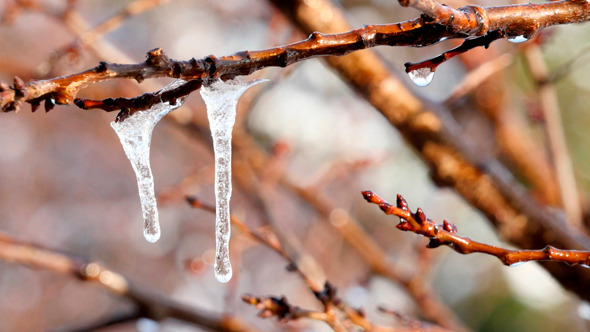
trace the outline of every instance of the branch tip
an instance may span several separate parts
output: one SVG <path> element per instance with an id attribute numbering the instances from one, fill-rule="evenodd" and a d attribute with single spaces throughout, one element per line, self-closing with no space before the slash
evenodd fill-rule
<path id="1" fill-rule="evenodd" d="M 96 73 L 103 73 L 107 71 L 108 62 L 100 61 L 98 66 L 94 69 Z"/>
<path id="2" fill-rule="evenodd" d="M 397 194 L 396 200 L 396 204 L 398 208 L 408 211 L 409 209 L 408 203 L 407 202 L 403 196 L 399 194 Z"/>
<path id="3" fill-rule="evenodd" d="M 420 207 L 418 207 L 414 216 L 419 225 L 423 225 L 427 220 L 425 215 L 423 211 Z"/>
<path id="4" fill-rule="evenodd" d="M 370 191 L 361 191 L 362 194 L 365 200 L 370 203 L 378 204 L 382 202 L 381 198 L 377 196 L 374 192 Z"/>
<path id="5" fill-rule="evenodd" d="M 147 52 L 147 55 L 146 64 L 156 67 L 162 67 L 169 62 L 169 58 L 161 48 L 156 48 Z"/>
<path id="6" fill-rule="evenodd" d="M 196 208 L 200 207 L 202 204 L 202 202 L 195 196 L 186 196 L 185 198 L 187 202 L 191 207 Z"/>
<path id="7" fill-rule="evenodd" d="M 452 234 L 456 234 L 458 230 L 456 226 L 455 225 L 450 223 L 445 220 L 443 220 L 443 229 L 448 232 Z"/>
<path id="8" fill-rule="evenodd" d="M 329 281 L 326 281 L 322 290 L 318 292 L 314 291 L 314 294 L 319 301 L 325 306 L 330 303 L 334 303 L 336 298 L 337 289 L 334 287 L 332 285 Z"/>
<path id="9" fill-rule="evenodd" d="M 366 191 L 372 195 L 368 202 L 378 204 L 380 208 L 387 214 L 391 214 L 397 216 L 401 222 L 394 227 L 403 231 L 410 231 L 429 238 L 426 248 L 436 248 L 443 245 L 448 247 L 461 254 L 477 253 L 483 253 L 497 257 L 504 264 L 508 266 L 514 266 L 518 263 L 532 261 L 558 261 L 566 263 L 570 265 L 579 265 L 584 267 L 588 267 L 590 260 L 590 252 L 588 251 L 558 249 L 552 246 L 546 246 L 542 249 L 538 250 L 514 250 L 506 249 L 474 241 L 466 237 L 457 236 L 457 227 L 445 220 L 439 225 L 435 224 L 432 220 L 428 219 L 421 208 L 417 208 L 416 212 L 411 214 L 406 211 L 407 207 L 407 202 L 398 194 L 398 208 L 394 207 L 386 201 L 382 199 L 372 192 Z"/>

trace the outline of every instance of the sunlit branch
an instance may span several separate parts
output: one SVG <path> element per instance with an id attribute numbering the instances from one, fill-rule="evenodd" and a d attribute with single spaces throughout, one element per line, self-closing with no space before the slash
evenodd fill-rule
<path id="1" fill-rule="evenodd" d="M 390 215 L 394 215 L 400 218 L 400 223 L 395 227 L 404 231 L 410 231 L 424 236 L 430 239 L 430 242 L 426 245 L 430 248 L 435 248 L 442 245 L 450 247 L 457 252 L 462 254 L 479 253 L 485 253 L 496 257 L 501 260 L 504 264 L 510 266 L 521 262 L 536 261 L 556 261 L 563 262 L 574 265 L 590 266 L 590 252 L 577 250 L 565 250 L 559 249 L 549 246 L 539 250 L 513 250 L 497 247 L 474 241 L 468 238 L 457 235 L 457 228 L 443 219 L 443 224 L 437 225 L 431 220 L 427 218 L 422 209 L 418 208 L 415 213 L 411 212 L 405 199 L 400 195 L 397 196 L 397 206 L 392 205 L 371 191 L 362 191 L 363 196 L 368 202 L 379 205 L 380 209 L 386 214 Z"/>
<path id="2" fill-rule="evenodd" d="M 306 40 L 287 45 L 259 51 L 244 51 L 222 57 L 210 56 L 197 60 L 179 61 L 170 59 L 158 49 L 149 52 L 146 62 L 134 64 L 115 64 L 103 62 L 96 67 L 80 73 L 44 80 L 25 83 L 16 77 L 13 87 L 9 87 L 5 84 L 0 85 L 0 109 L 5 112 L 19 110 L 24 102 L 30 103 L 34 108 L 44 101 L 50 104 L 45 110 L 50 110 L 53 104 L 69 104 L 73 102 L 81 88 L 91 84 L 115 78 L 135 79 L 139 82 L 149 78 L 170 77 L 192 80 L 207 80 L 215 78 L 229 79 L 241 75 L 248 75 L 263 68 L 275 66 L 283 67 L 318 56 L 340 56 L 359 50 L 381 45 L 398 46 L 424 46 L 431 45 L 447 38 L 464 38 L 483 35 L 490 31 L 499 30 L 508 36 L 522 36 L 529 37 L 540 29 L 551 25 L 584 22 L 590 19 L 590 3 L 583 1 L 563 1 L 539 4 L 530 4 L 515 6 L 486 7 L 468 6 L 457 10 L 442 6 L 432 0 L 426 1 L 413 1 L 411 5 L 427 3 L 429 8 L 421 8 L 427 15 L 408 21 L 383 25 L 368 25 L 356 30 L 334 34 L 312 33 Z"/>

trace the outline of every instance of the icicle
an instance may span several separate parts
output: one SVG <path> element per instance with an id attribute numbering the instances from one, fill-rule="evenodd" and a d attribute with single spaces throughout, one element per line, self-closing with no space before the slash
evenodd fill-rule
<path id="1" fill-rule="evenodd" d="M 133 113 L 130 117 L 118 122 L 115 121 L 110 124 L 117 134 L 120 140 L 124 150 L 136 174 L 140 199 L 144 221 L 144 236 L 148 242 L 156 242 L 160 236 L 160 230 L 157 206 L 154 190 L 154 182 L 149 160 L 150 156 L 150 147 L 152 132 L 157 123 L 167 114 L 173 110 L 179 108 L 185 99 L 178 99 L 175 105 L 170 105 L 167 101 L 153 105 L 150 109 Z M 183 80 L 176 80 L 164 88 L 162 92 L 173 89 L 185 83 Z"/>
<path id="2" fill-rule="evenodd" d="M 203 86 L 200 91 L 207 108 L 207 115 L 209 120 L 214 147 L 215 169 L 216 222 L 216 256 L 214 269 L 217 280 L 221 282 L 228 282 L 232 276 L 232 270 L 229 258 L 229 242 L 231 229 L 229 204 L 232 190 L 231 181 L 231 143 L 232 131 L 235 121 L 237 104 L 240 97 L 248 88 L 266 80 L 256 80 L 249 82 L 245 82 L 235 79 L 224 82 L 219 80 L 208 86 Z"/>

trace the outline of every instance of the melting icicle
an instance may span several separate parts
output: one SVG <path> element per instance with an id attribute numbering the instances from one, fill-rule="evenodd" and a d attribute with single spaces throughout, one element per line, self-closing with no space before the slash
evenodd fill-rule
<path id="1" fill-rule="evenodd" d="M 130 117 L 118 122 L 112 122 L 111 125 L 117 134 L 120 140 L 126 155 L 130 161 L 133 168 L 136 174 L 139 194 L 144 220 L 144 236 L 147 241 L 152 242 L 156 242 L 160 236 L 160 230 L 157 206 L 154 190 L 154 182 L 149 160 L 150 156 L 150 147 L 152 132 L 157 123 L 167 114 L 182 105 L 184 99 L 178 99 L 175 105 L 170 105 L 167 101 L 153 105 L 150 109 L 133 113 Z M 164 88 L 162 91 L 170 90 L 184 84 L 185 80 L 176 80 Z"/>
<path id="2" fill-rule="evenodd" d="M 231 180 L 231 143 L 232 131 L 235 121 L 237 104 L 240 97 L 248 88 L 265 80 L 255 80 L 251 82 L 245 82 L 235 79 L 224 82 L 219 80 L 208 86 L 203 86 L 200 91 L 207 108 L 207 115 L 209 120 L 214 147 L 215 169 L 216 222 L 216 256 L 214 268 L 217 281 L 226 282 L 232 278 L 232 269 L 229 259 L 230 217 L 229 203 L 232 191 Z"/>
<path id="3" fill-rule="evenodd" d="M 418 86 L 423 87 L 428 85 L 432 80 L 434 76 L 434 71 L 432 70 L 428 67 L 422 67 L 424 68 L 420 68 L 413 70 L 409 71 L 408 74 L 412 82 Z"/>

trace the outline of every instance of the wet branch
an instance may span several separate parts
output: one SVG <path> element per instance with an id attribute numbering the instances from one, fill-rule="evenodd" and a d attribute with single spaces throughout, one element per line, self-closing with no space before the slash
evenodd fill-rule
<path id="1" fill-rule="evenodd" d="M 573 265 L 590 266 L 590 251 L 564 250 L 549 246 L 539 250 L 510 250 L 474 241 L 465 237 L 457 236 L 457 227 L 443 219 L 443 224 L 437 225 L 432 220 L 427 218 L 421 208 L 417 209 L 415 213 L 411 212 L 405 199 L 401 195 L 397 195 L 397 206 L 392 205 L 371 191 L 362 191 L 363 197 L 370 203 L 377 204 L 386 215 L 394 215 L 400 218 L 400 223 L 395 227 L 403 231 L 410 231 L 424 236 L 430 239 L 427 248 L 436 248 L 442 245 L 447 246 L 461 254 L 482 253 L 494 256 L 501 260 L 506 265 L 511 266 L 520 262 L 537 261 L 558 261 Z"/>
<path id="2" fill-rule="evenodd" d="M 140 82 L 148 78 L 171 77 L 204 82 L 214 78 L 230 79 L 236 76 L 247 75 L 264 68 L 274 66 L 283 67 L 318 56 L 340 56 L 359 50 L 381 45 L 398 46 L 426 46 L 434 44 L 445 38 L 466 38 L 472 36 L 483 36 L 489 31 L 502 30 L 506 36 L 530 36 L 546 26 L 584 22 L 590 20 L 590 3 L 583 1 L 561 1 L 548 3 L 490 7 L 466 6 L 456 10 L 439 4 L 433 0 L 423 1 L 414 0 L 409 2 L 402 1 L 402 5 L 411 5 L 421 10 L 426 14 L 413 20 L 385 25 L 370 25 L 343 33 L 325 34 L 314 32 L 306 40 L 261 51 L 244 51 L 218 58 L 212 55 L 199 60 L 194 59 L 183 61 L 169 59 L 160 49 L 150 51 L 145 62 L 134 64 L 117 64 L 102 62 L 96 67 L 83 72 L 51 79 L 34 81 L 26 83 L 16 77 L 12 87 L 0 83 L 0 109 L 5 112 L 19 110 L 25 102 L 31 103 L 34 111 L 43 101 L 48 112 L 55 104 L 71 104 L 82 87 L 114 78 L 134 79 Z M 78 103 L 81 107 L 111 110 L 115 107 L 123 108 L 134 101 L 116 100 L 115 104 L 94 102 Z M 278 6 L 294 7 L 296 2 L 277 1 Z M 134 110 L 147 109 L 150 105 L 145 104 L 136 105 Z M 191 92 L 186 89 L 179 95 L 184 96 Z"/>
<path id="3" fill-rule="evenodd" d="M 476 146 L 465 144 L 470 140 L 451 116 L 451 110 L 440 104 L 436 105 L 416 95 L 388 69 L 388 65 L 373 52 L 356 52 L 344 57 L 329 57 L 325 60 L 349 86 L 376 108 L 421 156 L 430 169 L 431 178 L 438 185 L 451 187 L 468 202 L 483 213 L 493 224 L 501 237 L 524 249 L 533 249 L 550 245 L 561 248 L 590 250 L 590 239 L 584 234 L 570 229 L 562 213 L 539 204 L 513 175 L 495 157 L 477 150 Z M 274 4 L 298 27 L 305 33 L 318 30 L 332 33 L 349 29 L 350 25 L 341 10 L 328 1 L 316 0 L 312 2 L 300 0 L 288 1 L 274 0 Z M 590 291 L 584 284 L 590 274 L 590 270 L 573 268 L 560 264 L 545 264 L 545 268 L 558 279 L 562 285 L 578 294 L 581 298 L 590 299 Z M 313 18 L 319 15 L 331 18 L 319 22 Z"/>

